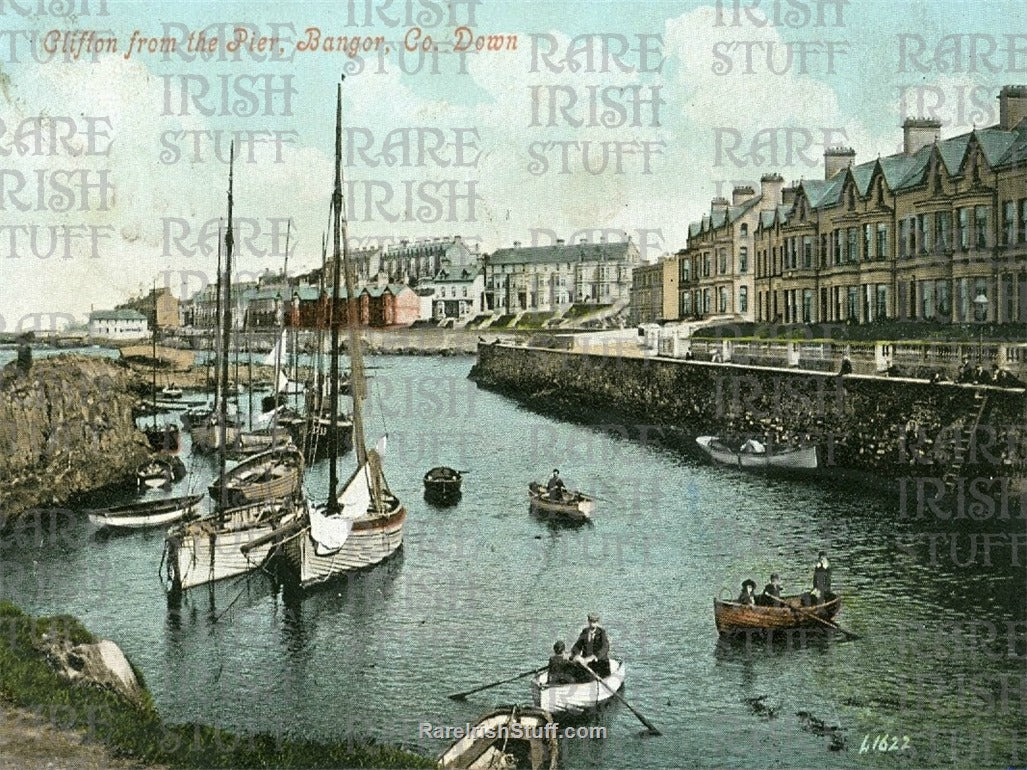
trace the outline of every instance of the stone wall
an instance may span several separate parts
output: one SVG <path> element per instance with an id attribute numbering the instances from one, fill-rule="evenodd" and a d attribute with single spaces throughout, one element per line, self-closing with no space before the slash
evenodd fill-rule
<path id="1" fill-rule="evenodd" d="M 137 396 L 132 392 L 132 378 L 127 369 L 107 359 L 81 356 L 59 356 L 36 361 L 27 372 L 12 363 L 0 371 L 0 525 L 32 507 L 60 505 L 83 493 L 127 479 L 147 454 L 145 436 L 135 428 L 131 410 Z"/>
<path id="2" fill-rule="evenodd" d="M 1027 451 L 1027 402 L 1024 391 L 897 378 L 847 375 L 658 358 L 631 358 L 499 345 L 481 345 L 471 377 L 481 385 L 495 389 L 530 404 L 559 406 L 601 419 L 604 411 L 630 416 L 636 423 L 661 427 L 688 439 L 705 433 L 736 438 L 758 436 L 773 445 L 818 444 L 822 465 L 870 472 L 891 477 L 942 476 L 948 473 L 989 473 L 1006 477 L 1021 476 Z"/>

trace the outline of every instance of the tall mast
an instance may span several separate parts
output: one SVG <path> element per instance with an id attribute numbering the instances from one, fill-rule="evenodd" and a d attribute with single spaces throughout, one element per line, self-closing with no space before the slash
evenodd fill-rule
<path id="1" fill-rule="evenodd" d="M 338 449 L 337 426 L 338 418 L 339 336 L 339 319 L 336 312 L 340 298 L 340 275 L 341 255 L 340 251 L 342 190 L 341 185 L 341 83 L 337 88 L 337 110 L 336 119 L 334 184 L 332 200 L 333 220 L 333 287 L 329 318 L 330 330 L 330 347 L 331 351 L 329 376 L 330 386 L 330 422 L 329 445 L 330 458 L 329 479 L 329 494 L 327 504 L 327 513 L 332 514 L 338 512 L 338 473 L 337 469 Z"/>
<path id="2" fill-rule="evenodd" d="M 356 299 L 356 279 L 349 259 L 347 221 L 342 206 L 341 183 L 341 83 L 339 93 L 336 144 L 337 171 L 336 176 L 337 207 L 336 212 L 336 259 L 338 259 L 338 230 L 341 223 L 342 239 L 342 258 L 346 284 L 349 334 L 349 347 L 351 368 L 350 387 L 353 404 L 353 439 L 358 467 L 363 466 L 367 460 L 362 409 L 366 388 L 360 336 L 358 332 L 359 318 L 359 305 Z"/>
<path id="3" fill-rule="evenodd" d="M 221 377 L 223 391 L 219 406 L 219 513 L 222 517 L 226 508 L 226 487 L 224 480 L 227 459 L 226 454 L 227 413 L 228 353 L 231 337 L 232 316 L 231 305 L 231 279 L 234 238 L 233 233 L 233 184 L 234 162 L 234 141 L 230 149 L 230 169 L 228 193 L 228 219 L 225 234 L 225 251 L 226 261 L 223 285 L 224 293 L 223 297 L 224 319 L 222 334 Z"/>
<path id="4" fill-rule="evenodd" d="M 156 373 L 157 367 L 157 317 L 156 282 L 154 279 L 153 286 L 153 319 L 152 342 L 152 405 L 153 409 L 152 422 L 153 429 L 157 428 L 157 377 Z"/>
<path id="5" fill-rule="evenodd" d="M 215 394 L 214 403 L 214 408 L 219 409 L 218 405 L 222 396 L 219 367 L 220 361 L 220 333 L 222 321 L 222 305 L 221 301 L 222 287 L 222 240 L 223 236 L 222 227 L 222 222 L 219 218 L 218 233 L 216 293 L 215 298 L 215 312 L 213 330 L 211 337 L 211 348 L 214 354 L 213 366 L 208 365 L 208 378 L 212 368 L 213 372 Z"/>

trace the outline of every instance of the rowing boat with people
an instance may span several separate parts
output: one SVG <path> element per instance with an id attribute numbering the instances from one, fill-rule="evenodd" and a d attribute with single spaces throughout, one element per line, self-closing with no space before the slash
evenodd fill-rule
<path id="1" fill-rule="evenodd" d="M 625 681 L 626 672 L 624 662 L 609 658 L 610 673 L 601 679 L 597 677 L 591 681 L 554 685 L 549 685 L 549 670 L 543 670 L 532 679 L 532 688 L 533 704 L 551 713 L 566 713 L 575 714 L 594 709 L 613 698 Z"/>
<path id="2" fill-rule="evenodd" d="M 726 634 L 757 630 L 781 630 L 799 628 L 834 626 L 832 620 L 841 608 L 841 597 L 834 594 L 828 594 L 824 602 L 803 607 L 801 594 L 781 597 L 782 606 L 770 606 L 752 605 L 714 599 L 715 624 L 719 633 Z"/>

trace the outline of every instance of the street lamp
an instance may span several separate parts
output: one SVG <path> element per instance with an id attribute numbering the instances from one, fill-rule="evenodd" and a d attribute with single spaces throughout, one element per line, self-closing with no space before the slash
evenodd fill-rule
<path id="1" fill-rule="evenodd" d="M 987 319 L 987 310 L 989 302 L 988 298 L 984 292 L 980 292 L 973 300 L 975 307 L 975 318 L 981 325 L 979 332 L 979 340 L 978 359 L 983 363 L 983 339 L 984 323 Z"/>

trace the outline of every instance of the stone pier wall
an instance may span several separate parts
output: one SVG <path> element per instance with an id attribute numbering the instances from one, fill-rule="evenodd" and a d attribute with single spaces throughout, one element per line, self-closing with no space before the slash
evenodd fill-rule
<path id="1" fill-rule="evenodd" d="M 628 415 L 639 424 L 664 427 L 685 437 L 707 434 L 739 437 L 758 436 L 775 445 L 818 444 L 822 465 L 869 472 L 889 477 L 942 477 L 953 472 L 1021 478 L 1027 452 L 1027 401 L 1024 391 L 897 378 L 848 375 L 659 358 L 631 358 L 502 345 L 481 345 L 471 377 L 482 386 L 495 389 L 529 404 L 561 406 L 594 416 L 606 410 Z"/>

